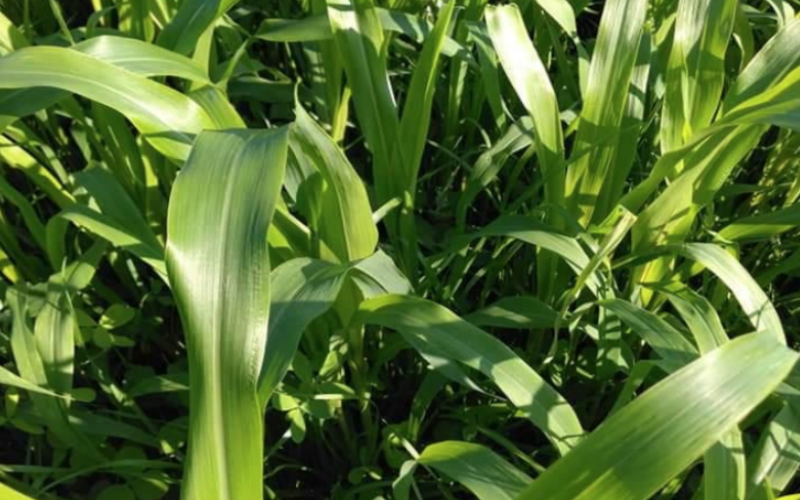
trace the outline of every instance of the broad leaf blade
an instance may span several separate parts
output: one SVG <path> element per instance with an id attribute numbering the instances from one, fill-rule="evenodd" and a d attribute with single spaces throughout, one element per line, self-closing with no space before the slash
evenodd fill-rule
<path id="1" fill-rule="evenodd" d="M 270 266 L 267 248 L 267 233 L 282 185 L 287 153 L 288 131 L 284 130 L 205 132 L 198 137 L 191 155 L 176 182 L 170 199 L 168 219 L 167 270 L 181 316 L 189 352 L 190 394 L 189 454 L 182 492 L 184 499 L 205 498 L 211 500 L 262 499 L 263 418 L 257 392 L 257 385 L 268 333 L 270 286 Z"/>
<path id="2" fill-rule="evenodd" d="M 435 351 L 438 355 L 480 371 L 495 382 L 516 407 L 544 432 L 561 454 L 566 453 L 580 440 L 583 430 L 576 414 L 567 401 L 507 346 L 492 336 L 462 319 L 446 308 L 433 302 L 408 296 L 389 295 L 361 303 L 361 322 L 379 325 L 397 330 L 413 346 L 421 352 Z"/>
<path id="3" fill-rule="evenodd" d="M 273 335 L 267 336 L 263 362 L 259 382 L 259 394 L 264 405 L 276 387 L 288 370 L 304 331 L 312 321 L 332 307 L 347 276 L 348 267 L 306 258 L 298 258 L 287 262 L 277 267 L 271 274 L 272 293 L 270 309 L 269 330 Z"/>
<path id="4" fill-rule="evenodd" d="M 751 334 L 739 338 L 703 357 L 663 381 L 610 418 L 571 452 L 552 466 L 517 498 L 523 500 L 546 498 L 551 500 L 645 500 L 688 466 L 741 420 L 779 385 L 788 374 L 798 358 L 796 353 L 783 347 L 769 335 Z"/>
<path id="5" fill-rule="evenodd" d="M 170 88 L 74 50 L 54 47 L 29 47 L 0 58 L 0 72 L 5 76 L 0 82 L 0 88 L 15 89 L 47 86 L 78 94 L 112 108 L 123 114 L 146 136 L 155 147 L 168 156 L 181 160 L 185 158 L 194 135 L 206 128 L 212 128 L 210 119 L 204 110 L 189 98 Z"/>
<path id="6" fill-rule="evenodd" d="M 481 445 L 456 441 L 445 441 L 428 446 L 421 454 L 417 461 L 422 464 L 442 473 L 465 486 L 480 500 L 512 500 L 532 482 L 531 478 L 491 450 Z"/>
<path id="7" fill-rule="evenodd" d="M 341 261 L 347 262 L 367 257 L 373 253 L 378 241 L 378 231 L 375 224 L 372 220 L 370 202 L 363 182 L 340 148 L 311 117 L 302 107 L 298 106 L 291 136 L 294 154 L 304 156 L 321 174 L 325 182 L 321 200 L 322 210 L 318 227 L 323 239 Z"/>

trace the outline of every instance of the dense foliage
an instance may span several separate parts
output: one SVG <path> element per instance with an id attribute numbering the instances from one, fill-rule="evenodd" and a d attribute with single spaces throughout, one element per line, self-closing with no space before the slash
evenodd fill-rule
<path id="1" fill-rule="evenodd" d="M 387 0 L 0 0 L 0 459 L 0 500 L 194 500 L 329 499 L 630 500 L 798 500 L 800 455 L 800 375 L 797 371 L 800 291 L 800 24 L 797 0 Z"/>

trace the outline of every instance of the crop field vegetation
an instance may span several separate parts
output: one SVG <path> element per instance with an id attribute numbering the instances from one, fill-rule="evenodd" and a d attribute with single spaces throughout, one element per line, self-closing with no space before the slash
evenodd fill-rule
<path id="1" fill-rule="evenodd" d="M 800 0 L 0 0 L 0 500 L 800 500 L 800 239 Z"/>

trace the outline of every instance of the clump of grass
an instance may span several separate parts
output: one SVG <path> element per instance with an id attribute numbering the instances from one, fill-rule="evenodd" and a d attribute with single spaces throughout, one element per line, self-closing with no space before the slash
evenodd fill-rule
<path id="1" fill-rule="evenodd" d="M 0 498 L 123 500 L 397 499 L 640 500 L 652 499 L 790 500 L 799 488 L 800 409 L 797 396 L 798 254 L 800 25 L 793 2 L 714 0 L 516 1 L 506 6 L 485 1 L 319 0 L 277 2 L 184 0 L 0 1 L 0 440 Z"/>

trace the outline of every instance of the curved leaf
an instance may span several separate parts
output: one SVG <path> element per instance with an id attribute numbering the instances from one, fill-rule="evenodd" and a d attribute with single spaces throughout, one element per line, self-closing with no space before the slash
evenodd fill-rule
<path id="1" fill-rule="evenodd" d="M 191 99 L 172 89 L 75 50 L 52 47 L 28 47 L 0 57 L 0 71 L 4 76 L 0 81 L 0 89 L 15 89 L 47 86 L 78 94 L 112 108 L 126 116 L 148 139 L 159 151 L 172 158 L 181 160 L 186 158 L 194 135 L 206 128 L 213 128 L 211 120 L 203 109 Z"/>
<path id="2" fill-rule="evenodd" d="M 261 401 L 265 404 L 276 387 L 288 370 L 299 344 L 302 334 L 311 322 L 332 307 L 348 274 L 348 267 L 306 258 L 298 258 L 287 262 L 277 267 L 271 274 L 272 291 L 268 331 L 273 333 L 266 338 L 263 363 L 259 379 L 259 394 Z"/>
<path id="3" fill-rule="evenodd" d="M 365 258 L 373 253 L 378 241 L 378 230 L 372 219 L 370 203 L 364 184 L 343 152 L 301 106 L 295 107 L 296 119 L 292 127 L 292 150 L 296 156 L 304 156 L 321 174 L 326 184 L 321 197 L 321 211 L 318 229 L 323 239 L 339 259 L 344 262 Z"/>
<path id="4" fill-rule="evenodd" d="M 257 392 L 257 385 L 268 335 L 270 288 L 270 265 L 267 244 L 267 234 L 283 180 L 288 146 L 288 129 L 261 131 L 204 132 L 198 138 L 174 186 L 169 205 L 166 261 L 169 278 L 181 317 L 188 346 L 190 382 L 190 411 L 188 461 L 182 489 L 182 498 L 215 500 L 262 499 L 263 415 Z"/>
<path id="5" fill-rule="evenodd" d="M 765 293 L 741 263 L 719 246 L 707 243 L 690 243 L 678 247 L 678 252 L 684 256 L 693 260 L 704 266 L 714 273 L 729 289 L 736 298 L 744 311 L 747 315 L 756 331 L 762 331 L 774 336 L 782 343 L 786 343 L 785 335 L 780 318 L 771 302 Z"/>
<path id="6" fill-rule="evenodd" d="M 512 500 L 532 482 L 531 478 L 491 450 L 480 445 L 456 441 L 447 441 L 428 445 L 416 461 L 446 475 L 466 487 L 481 500 Z"/>
<path id="7" fill-rule="evenodd" d="M 740 337 L 695 361 L 658 384 L 608 419 L 572 451 L 549 468 L 516 499 L 529 500 L 545 498 L 552 500 L 645 500 L 688 466 L 741 420 L 777 387 L 788 374 L 799 357 L 796 353 L 782 346 L 769 335 L 758 333 Z"/>
<path id="8" fill-rule="evenodd" d="M 538 375 L 535 371 L 504 344 L 489 334 L 465 321 L 446 308 L 433 302 L 408 296 L 388 295 L 363 302 L 360 307 L 359 322 L 375 324 L 396 330 L 413 346 L 420 352 L 427 352 L 480 371 L 494 382 L 517 408 L 544 432 L 561 454 L 566 453 L 580 440 L 583 430 L 577 416 L 569 403 Z"/>

